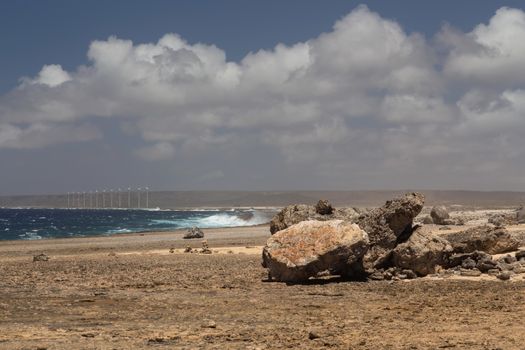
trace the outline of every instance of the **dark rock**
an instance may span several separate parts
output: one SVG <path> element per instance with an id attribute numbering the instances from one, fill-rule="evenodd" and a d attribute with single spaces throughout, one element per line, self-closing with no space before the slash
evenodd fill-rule
<path id="1" fill-rule="evenodd" d="M 309 331 L 308 335 L 308 339 L 311 340 L 317 339 L 320 338 L 320 335 L 316 332 L 312 330 L 310 331 Z"/>
<path id="2" fill-rule="evenodd" d="M 443 226 L 438 229 L 441 231 L 447 231 L 452 229 L 448 226 Z"/>
<path id="3" fill-rule="evenodd" d="M 401 268 L 410 269 L 420 276 L 435 273 L 436 266 L 445 264 L 449 256 L 452 252 L 452 248 L 447 241 L 433 234 L 429 229 L 424 226 L 417 226 L 408 240 L 404 243 L 400 244 L 393 250 L 392 257 L 392 261 L 394 265 Z"/>
<path id="4" fill-rule="evenodd" d="M 516 257 L 508 254 L 507 255 L 503 257 L 503 261 L 506 263 L 511 264 L 515 262 L 517 262 L 517 261 Z"/>
<path id="5" fill-rule="evenodd" d="M 486 272 L 486 273 L 490 275 L 495 276 L 499 274 L 500 272 L 500 270 L 498 269 L 491 269 Z"/>
<path id="6" fill-rule="evenodd" d="M 477 264 L 473 259 L 469 257 L 462 261 L 461 266 L 462 268 L 467 269 L 472 269 L 476 268 Z"/>
<path id="7" fill-rule="evenodd" d="M 270 276 L 275 280 L 289 282 L 302 282 L 314 276 L 323 271 L 328 270 L 334 274 L 351 275 L 355 268 L 354 263 L 361 264 L 361 260 L 368 248 L 368 238 L 367 233 L 356 225 L 339 220 L 329 221 L 304 221 L 278 232 L 269 238 L 263 250 L 263 266 L 269 269 Z"/>
<path id="8" fill-rule="evenodd" d="M 445 220 L 449 219 L 449 214 L 445 206 L 434 206 L 431 210 L 430 215 L 432 218 L 434 224 L 439 225 L 446 225 Z"/>
<path id="9" fill-rule="evenodd" d="M 50 258 L 46 254 L 42 253 L 34 256 L 33 257 L 33 262 L 44 262 L 49 260 Z"/>
<path id="10" fill-rule="evenodd" d="M 419 214 L 423 207 L 424 201 L 424 196 L 419 193 L 411 193 L 399 198 L 387 201 L 384 206 L 375 209 L 358 217 L 356 222 L 368 235 L 370 242 L 370 247 L 363 260 L 365 270 L 370 271 L 376 268 L 379 268 L 389 259 L 391 252 L 399 242 L 406 240 L 412 232 L 412 227 L 413 219 Z"/>
<path id="11" fill-rule="evenodd" d="M 506 229 L 502 228 L 497 228 L 486 225 L 472 228 L 464 231 L 449 234 L 444 237 L 452 244 L 452 246 L 455 252 L 466 253 L 476 251 L 484 251 L 490 254 L 498 254 L 513 251 L 517 249 L 519 245 L 519 241 L 512 237 Z"/>
<path id="12" fill-rule="evenodd" d="M 464 253 L 454 254 L 448 257 L 448 261 L 444 267 L 451 268 L 462 265 L 463 261 L 467 259 L 471 259 L 477 263 L 475 264 L 482 263 L 492 261 L 492 256 L 484 252 L 480 251 L 476 251 L 469 253 Z"/>
<path id="13" fill-rule="evenodd" d="M 525 250 L 521 250 L 515 253 L 515 258 L 518 260 L 522 260 L 520 259 L 525 258 Z"/>
<path id="14" fill-rule="evenodd" d="M 497 268 L 502 271 L 511 271 L 513 270 L 513 266 L 510 264 L 506 263 L 502 261 L 501 261 L 497 263 Z"/>
<path id="15" fill-rule="evenodd" d="M 493 269 L 497 269 L 497 262 L 492 260 L 488 260 L 486 261 L 481 261 L 477 263 L 476 267 L 482 272 L 488 272 L 488 271 Z"/>
<path id="16" fill-rule="evenodd" d="M 193 227 L 189 229 L 188 228 L 187 233 L 182 237 L 185 239 L 191 239 L 202 238 L 204 237 L 204 233 L 203 232 L 200 228 L 196 227 Z"/>
<path id="17" fill-rule="evenodd" d="M 328 200 L 319 200 L 315 207 L 316 211 L 317 214 L 324 215 L 329 215 L 333 213 L 334 209 Z"/>

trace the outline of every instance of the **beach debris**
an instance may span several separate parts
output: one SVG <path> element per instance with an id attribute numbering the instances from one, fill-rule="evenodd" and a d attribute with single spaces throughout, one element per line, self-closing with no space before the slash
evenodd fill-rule
<path id="1" fill-rule="evenodd" d="M 193 250 L 190 246 L 186 246 L 185 250 L 184 248 L 184 253 L 192 253 L 193 251 Z"/>
<path id="2" fill-rule="evenodd" d="M 200 228 L 196 227 L 193 227 L 188 229 L 186 234 L 182 237 L 185 239 L 191 239 L 202 238 L 204 237 L 204 233 Z"/>
<path id="3" fill-rule="evenodd" d="M 351 265 L 360 262 L 368 247 L 368 235 L 359 226 L 339 220 L 321 221 L 311 221 L 301 222 L 277 233 L 268 239 L 267 243 L 263 250 L 263 266 L 269 269 L 269 274 L 274 280 L 289 282 L 303 282 L 323 271 L 329 270 L 334 274 L 348 274 L 352 269 Z"/>
<path id="4" fill-rule="evenodd" d="M 363 263 L 365 270 L 370 271 L 386 263 L 392 251 L 400 241 L 407 240 L 412 232 L 413 219 L 419 214 L 423 207 L 424 201 L 424 196 L 419 193 L 409 193 L 402 197 L 387 201 L 383 206 L 372 210 L 367 213 L 362 215 L 356 220 L 356 224 L 368 234 L 370 242 L 368 250 L 364 257 Z"/>
<path id="5" fill-rule="evenodd" d="M 207 240 L 204 240 L 200 243 L 202 243 L 202 247 L 200 251 L 201 254 L 212 254 L 212 252 L 209 248 Z"/>
<path id="6" fill-rule="evenodd" d="M 169 253 L 173 254 L 175 251 L 175 250 L 172 246 L 169 250 Z"/>
<path id="7" fill-rule="evenodd" d="M 414 229 L 409 239 L 405 242 L 395 247 L 392 254 L 393 264 L 398 267 L 411 270 L 419 276 L 423 276 L 437 272 L 435 267 L 445 265 L 448 260 L 448 256 L 452 253 L 452 247 L 448 241 L 435 235 L 427 228 L 420 226 Z"/>
<path id="8" fill-rule="evenodd" d="M 510 234 L 505 228 L 482 225 L 463 231 L 447 234 L 445 237 L 452 245 L 454 252 L 461 253 L 467 253 L 475 251 L 483 251 L 490 254 L 499 254 L 514 251 L 518 249 L 520 242 L 510 235 Z"/>
<path id="9" fill-rule="evenodd" d="M 42 254 L 34 255 L 33 258 L 33 262 L 44 262 L 49 260 L 51 258 L 44 253 L 40 253 Z"/>
<path id="10" fill-rule="evenodd" d="M 320 200 L 316 206 L 301 204 L 290 205 L 284 208 L 271 219 L 270 226 L 270 230 L 271 234 L 274 234 L 300 222 L 310 220 L 324 221 L 331 220 L 343 220 L 353 222 L 365 210 L 357 208 L 334 208 L 327 200 Z"/>
<path id="11" fill-rule="evenodd" d="M 323 199 L 319 200 L 315 207 L 316 211 L 317 214 L 324 215 L 329 215 L 333 213 L 334 209 L 330 202 L 328 200 L 324 200 Z"/>

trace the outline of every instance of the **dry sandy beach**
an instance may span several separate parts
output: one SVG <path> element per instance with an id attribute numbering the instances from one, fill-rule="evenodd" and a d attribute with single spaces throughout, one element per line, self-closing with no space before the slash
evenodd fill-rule
<path id="1" fill-rule="evenodd" d="M 334 279 L 299 285 L 289 285 L 266 281 L 266 271 L 261 266 L 261 248 L 270 234 L 267 226 L 204 230 L 212 254 L 182 253 L 186 245 L 201 248 L 201 240 L 183 241 L 181 231 L 172 232 L 120 235 L 111 237 L 1 242 L 0 250 L 0 349 L 279 349 L 283 348 L 306 349 L 328 348 L 343 349 L 523 349 L 525 342 L 523 323 L 525 315 L 525 281 L 521 275 L 505 282 L 492 278 L 450 278 L 446 279 L 426 278 L 408 281 L 351 282 Z M 51 259 L 45 262 L 32 262 L 33 255 L 45 252 Z"/>

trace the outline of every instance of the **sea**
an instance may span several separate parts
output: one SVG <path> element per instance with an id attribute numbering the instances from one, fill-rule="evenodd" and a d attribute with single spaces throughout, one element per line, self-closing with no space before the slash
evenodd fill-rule
<path id="1" fill-rule="evenodd" d="M 193 227 L 206 228 L 221 228 L 259 225 L 269 222 L 274 213 L 270 210 L 242 209 L 162 210 L 158 209 L 61 209 L 21 208 L 0 208 L 0 240 L 34 240 L 54 238 L 101 236 L 138 232 L 168 231 Z"/>

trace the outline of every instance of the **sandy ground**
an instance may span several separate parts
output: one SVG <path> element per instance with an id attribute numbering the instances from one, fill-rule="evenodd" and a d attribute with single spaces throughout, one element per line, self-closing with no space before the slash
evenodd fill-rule
<path id="1" fill-rule="evenodd" d="M 0 242 L 0 349 L 313 349 L 322 348 L 345 349 L 525 349 L 525 280 L 520 276 L 505 282 L 494 279 L 456 278 L 443 279 L 427 278 L 410 281 L 350 282 L 333 279 L 324 279 L 301 285 L 290 285 L 266 281 L 266 272 L 260 265 L 261 247 L 269 236 L 268 226 L 204 231 L 213 255 L 183 253 L 184 247 L 201 248 L 201 240 L 183 241 L 182 232 L 137 234 L 98 238 Z M 33 255 L 44 252 L 52 258 L 46 262 L 32 262 Z"/>

